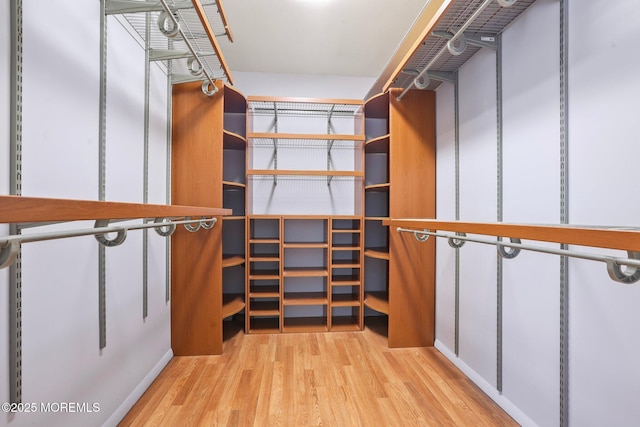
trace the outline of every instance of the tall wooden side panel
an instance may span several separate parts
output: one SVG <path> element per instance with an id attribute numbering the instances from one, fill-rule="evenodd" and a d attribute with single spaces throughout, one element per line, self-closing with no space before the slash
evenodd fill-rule
<path id="1" fill-rule="evenodd" d="M 435 218 L 435 94 L 430 91 L 411 90 L 400 102 L 396 99 L 400 91 L 390 90 L 390 145 L 389 164 L 390 182 L 389 217 L 394 218 Z M 435 319 L 435 245 L 432 239 L 420 244 L 410 233 L 398 233 L 393 228 L 389 232 L 389 326 L 388 339 L 390 347 L 432 346 L 434 341 Z"/>
<path id="2" fill-rule="evenodd" d="M 175 355 L 202 355 L 222 353 L 222 280 L 221 276 L 222 262 L 222 222 L 219 217 L 215 228 L 192 233 L 179 226 L 172 238 L 172 251 L 171 332 L 172 348 Z M 222 178 L 223 90 L 211 97 L 204 95 L 198 82 L 174 85 L 173 92 L 172 172 L 172 203 L 178 205 L 189 205 L 209 207 L 222 207 Z"/>

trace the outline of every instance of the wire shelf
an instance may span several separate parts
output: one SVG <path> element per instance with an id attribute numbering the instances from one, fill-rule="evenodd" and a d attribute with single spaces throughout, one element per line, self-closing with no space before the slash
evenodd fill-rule
<path id="1" fill-rule="evenodd" d="M 316 116 L 320 115 L 327 116 L 354 116 L 360 113 L 362 109 L 362 104 L 319 102 L 289 101 L 253 101 L 249 100 L 249 108 L 254 114 L 275 115 L 273 114 L 307 115 Z"/>
<path id="2" fill-rule="evenodd" d="M 502 7 L 496 2 L 492 2 L 473 22 L 465 31 L 465 35 L 490 36 L 496 36 L 502 33 L 506 27 L 525 11 L 536 0 L 519 0 L 509 7 Z M 453 33 L 463 26 L 483 2 L 483 0 L 459 0 L 454 3 L 440 20 L 433 32 L 446 32 Z M 446 46 L 448 39 L 436 36 L 432 33 L 427 36 L 405 65 L 404 70 L 416 73 L 422 71 L 441 50 Z M 452 72 L 457 70 L 481 48 L 467 43 L 467 47 L 463 53 L 457 56 L 445 53 L 430 67 L 430 71 Z M 413 81 L 415 74 L 406 73 L 400 73 L 390 87 L 401 88 L 407 88 Z M 440 86 L 440 81 L 432 79 L 426 89 L 432 90 Z"/>
<path id="3" fill-rule="evenodd" d="M 123 8 L 123 12 L 119 13 L 117 1 L 108 2 L 113 5 L 110 14 L 120 14 L 130 25 L 142 40 L 147 41 L 151 54 L 151 60 L 157 60 L 163 62 L 167 67 L 170 62 L 172 72 L 171 79 L 172 83 L 203 80 L 205 74 L 216 80 L 221 80 L 231 84 L 231 79 L 209 38 L 206 30 L 196 10 L 190 1 L 167 0 L 166 2 L 177 20 L 188 41 L 196 52 L 202 64 L 203 74 L 199 75 L 192 74 L 187 63 L 188 59 L 193 56 L 190 51 L 187 42 L 178 35 L 170 38 L 164 35 L 159 29 L 158 18 L 164 9 L 158 1 L 154 7 L 150 2 L 141 1 L 139 10 L 129 13 Z M 227 34 L 222 15 L 216 1 L 201 2 L 208 23 L 215 36 L 222 36 Z M 149 20 L 149 34 L 147 38 L 147 16 Z M 154 10 L 142 11 L 146 7 Z"/>
<path id="4" fill-rule="evenodd" d="M 330 147 L 333 149 L 350 149 L 352 150 L 362 145 L 362 141 L 350 140 L 315 139 L 295 139 L 277 138 L 275 143 L 278 148 L 289 148 L 312 149 L 321 149 L 326 150 Z M 274 149 L 274 139 L 268 138 L 251 138 L 249 141 L 250 146 L 256 149 Z"/>

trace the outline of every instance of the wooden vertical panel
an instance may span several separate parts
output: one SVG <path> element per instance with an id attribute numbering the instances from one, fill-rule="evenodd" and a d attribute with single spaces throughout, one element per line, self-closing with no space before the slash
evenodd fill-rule
<path id="1" fill-rule="evenodd" d="M 221 354 L 222 350 L 222 274 L 222 222 L 220 218 L 218 223 L 211 231 L 201 230 L 193 234 L 183 229 L 177 230 L 172 239 L 172 300 L 171 304 L 172 348 L 175 355 L 196 355 Z M 172 202 L 178 204 L 212 207 L 222 207 L 223 103 L 223 90 L 210 97 L 203 94 L 199 82 L 175 85 L 173 90 L 172 173 Z"/>
<path id="2" fill-rule="evenodd" d="M 412 217 L 423 218 L 435 218 L 435 94 L 430 91 L 411 90 L 399 103 L 397 90 L 390 91 L 390 155 L 389 159 L 390 175 L 390 218 Z M 389 347 L 432 346 L 434 339 L 435 281 L 435 247 L 432 238 L 429 242 L 419 243 L 409 234 L 400 234 L 392 229 L 389 234 L 390 255 L 389 270 Z"/>

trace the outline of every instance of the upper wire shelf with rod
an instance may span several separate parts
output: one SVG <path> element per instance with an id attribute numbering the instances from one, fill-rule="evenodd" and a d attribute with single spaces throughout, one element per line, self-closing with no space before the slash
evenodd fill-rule
<path id="1" fill-rule="evenodd" d="M 433 28 L 408 58 L 399 72 L 385 89 L 391 87 L 404 89 L 397 99 L 401 100 L 407 91 L 413 88 L 433 90 L 439 86 L 441 81 L 445 81 L 479 50 L 483 47 L 496 48 L 496 38 L 506 27 L 536 1 L 534 0 L 458 0 L 449 6 Z"/>
<path id="2" fill-rule="evenodd" d="M 106 0 L 106 15 L 122 15 L 140 37 L 145 40 L 149 50 L 149 60 L 163 62 L 171 65 L 171 84 L 202 80 L 202 91 L 210 97 L 217 92 L 216 81 L 221 80 L 233 85 L 233 78 L 215 37 L 225 37 L 233 41 L 221 1 L 199 0 Z"/>

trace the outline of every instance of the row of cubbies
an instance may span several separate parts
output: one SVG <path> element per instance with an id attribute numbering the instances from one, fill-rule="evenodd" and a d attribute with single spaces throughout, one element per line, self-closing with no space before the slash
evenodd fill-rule
<path id="1" fill-rule="evenodd" d="M 262 216 L 249 216 L 249 222 L 247 249 L 249 264 L 247 287 L 248 312 L 246 330 L 250 333 L 300 332 L 361 329 L 361 307 L 362 295 L 361 262 L 362 246 L 360 217 Z"/>

